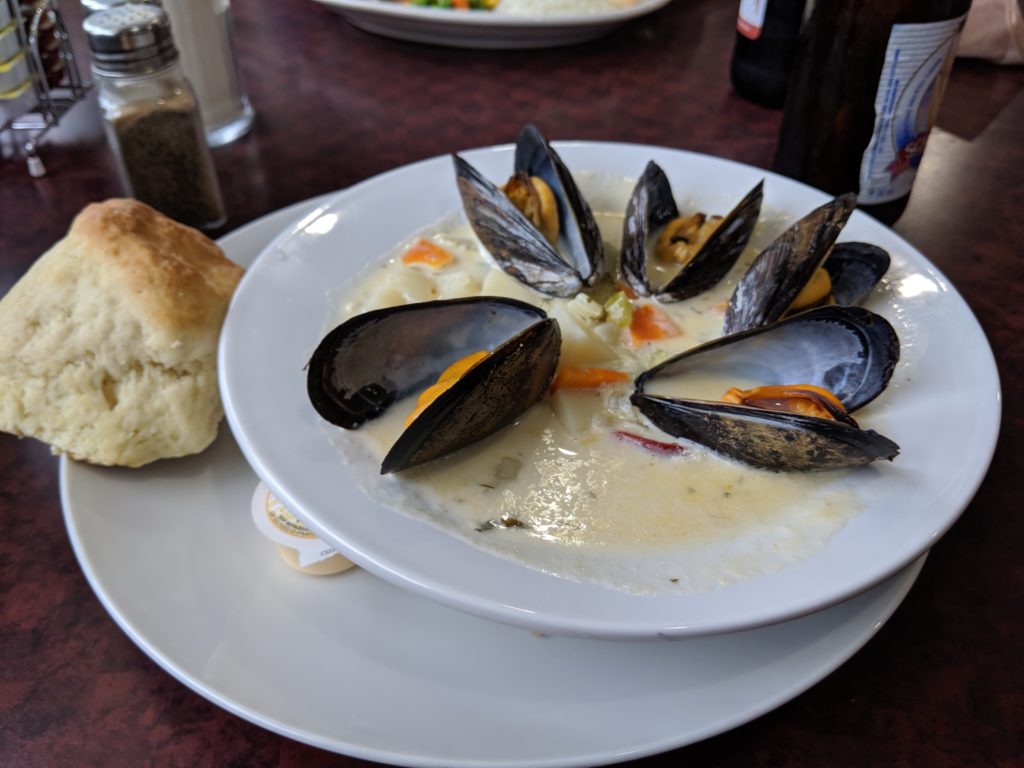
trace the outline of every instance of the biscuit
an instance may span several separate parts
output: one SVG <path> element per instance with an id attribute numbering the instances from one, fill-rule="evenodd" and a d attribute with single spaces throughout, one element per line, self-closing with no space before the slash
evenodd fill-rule
<path id="1" fill-rule="evenodd" d="M 0 302 L 0 430 L 49 442 L 53 451 L 95 464 L 137 467 L 159 459 L 199 453 L 214 440 L 223 411 L 217 386 L 216 360 L 219 332 L 231 295 L 244 270 L 227 259 L 217 245 L 199 232 L 174 221 L 136 200 L 116 199 L 87 206 L 75 219 L 66 237 L 44 253 Z"/>

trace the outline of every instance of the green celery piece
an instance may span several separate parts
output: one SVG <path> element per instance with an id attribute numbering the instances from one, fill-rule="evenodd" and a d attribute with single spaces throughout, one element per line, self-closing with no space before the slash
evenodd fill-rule
<path id="1" fill-rule="evenodd" d="M 632 317 L 633 307 L 629 299 L 623 291 L 617 291 L 603 304 L 608 318 L 611 322 L 620 327 L 629 327 Z"/>

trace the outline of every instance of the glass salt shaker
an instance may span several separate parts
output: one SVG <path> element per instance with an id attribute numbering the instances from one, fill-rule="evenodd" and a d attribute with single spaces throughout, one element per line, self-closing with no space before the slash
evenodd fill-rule
<path id="1" fill-rule="evenodd" d="M 234 34 L 234 22 L 229 0 L 160 0 L 170 19 L 186 76 L 194 88 L 201 108 L 208 143 L 212 147 L 218 147 L 229 143 L 246 134 L 253 125 L 255 113 L 246 94 L 238 67 Z"/>
<path id="2" fill-rule="evenodd" d="M 117 160 L 122 181 L 132 196 L 186 225 L 212 230 L 225 222 L 225 214 L 221 194 L 205 137 L 196 98 L 182 71 L 166 13 L 159 6 L 131 3 L 89 15 L 82 24 L 93 56 L 92 71 L 108 138 Z"/>

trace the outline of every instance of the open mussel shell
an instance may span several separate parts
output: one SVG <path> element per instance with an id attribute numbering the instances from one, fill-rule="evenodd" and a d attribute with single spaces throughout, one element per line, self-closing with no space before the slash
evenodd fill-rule
<path id="1" fill-rule="evenodd" d="M 891 259 L 887 251 L 875 245 L 859 242 L 842 242 L 834 245 L 823 266 L 828 273 L 832 284 L 831 297 L 836 304 L 844 306 L 855 306 L 863 302 L 889 269 Z"/>
<path id="2" fill-rule="evenodd" d="M 593 285 L 602 274 L 604 262 L 603 243 L 598 226 L 591 210 L 565 164 L 535 126 L 526 124 L 517 139 L 514 164 L 515 171 L 540 178 L 552 189 L 558 204 L 561 236 L 564 240 L 564 250 L 586 286 Z"/>
<path id="3" fill-rule="evenodd" d="M 758 255 L 741 278 L 729 301 L 725 315 L 723 332 L 729 334 L 772 324 L 781 318 L 827 256 L 843 227 L 856 206 L 856 196 L 852 193 L 838 197 L 816 209 L 792 225 Z"/>
<path id="4" fill-rule="evenodd" d="M 454 155 L 457 185 L 468 221 L 479 239 L 497 265 L 507 273 L 540 292 L 562 298 L 574 296 L 601 276 L 603 265 L 603 245 L 595 219 L 563 162 L 533 126 L 526 126 L 517 141 L 514 170 L 543 179 L 551 189 L 557 203 L 559 216 L 559 239 L 553 246 L 499 188 L 460 156 Z"/>
<path id="5" fill-rule="evenodd" d="M 734 265 L 748 242 L 758 220 L 763 199 L 763 181 L 757 184 L 723 220 L 697 253 L 662 287 L 653 288 L 648 277 L 649 244 L 655 231 L 680 215 L 666 174 L 654 161 L 650 161 L 635 186 L 626 207 L 621 250 L 621 266 L 624 278 L 636 293 L 643 296 L 654 294 L 660 301 L 679 301 L 697 295 L 717 284 Z"/>
<path id="6" fill-rule="evenodd" d="M 454 155 L 457 184 L 468 221 L 477 236 L 494 261 L 502 270 L 541 293 L 564 298 L 575 296 L 584 286 L 584 280 L 575 267 L 566 262 L 533 224 L 512 203 L 501 190 L 461 157 Z"/>
<path id="7" fill-rule="evenodd" d="M 346 321 L 327 334 L 315 350 L 308 365 L 307 388 L 311 404 L 326 421 L 352 430 L 385 412 L 394 402 L 428 387 L 452 363 L 475 351 L 487 350 L 491 353 L 427 406 L 401 434 L 383 461 L 381 471 L 385 474 L 427 462 L 478 441 L 511 423 L 545 394 L 557 367 L 561 340 L 557 322 L 535 307 L 515 300 L 492 297 L 427 302 L 368 312 Z"/>
<path id="8" fill-rule="evenodd" d="M 658 380 L 692 374 L 740 381 L 755 380 L 762 384 L 808 384 L 831 390 L 850 413 L 874 399 L 886 388 L 900 355 L 899 341 L 892 326 L 883 318 L 863 308 L 830 306 L 804 312 L 766 328 L 754 329 L 711 341 L 674 357 L 638 376 L 632 403 L 665 433 L 699 442 L 717 452 L 759 467 L 777 470 L 831 469 L 854 466 L 898 454 L 898 446 L 883 435 L 831 420 L 710 401 L 651 394 Z"/>
<path id="9" fill-rule="evenodd" d="M 671 434 L 703 444 L 717 452 L 755 467 L 780 471 L 800 471 L 831 470 L 859 466 L 881 459 L 893 459 L 899 452 L 898 444 L 872 430 L 863 430 L 836 421 L 788 413 L 771 412 L 743 406 L 697 401 L 685 401 L 634 394 L 632 403 L 659 428 Z"/>
<path id="10" fill-rule="evenodd" d="M 899 340 L 891 324 L 881 316 L 861 307 L 826 306 L 799 313 L 768 328 L 760 328 L 718 338 L 683 352 L 642 373 L 636 380 L 636 388 L 642 392 L 654 381 L 696 372 L 758 382 L 765 385 L 801 383 L 821 387 L 830 390 L 849 412 L 855 411 L 877 397 L 887 386 L 900 356 Z"/>

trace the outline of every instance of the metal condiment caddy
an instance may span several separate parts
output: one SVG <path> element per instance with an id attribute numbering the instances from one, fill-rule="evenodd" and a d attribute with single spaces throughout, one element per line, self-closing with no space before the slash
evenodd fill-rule
<path id="1" fill-rule="evenodd" d="M 55 0 L 0 0 L 0 20 L 8 16 L 23 47 L 15 57 L 24 56 L 29 79 L 10 90 L 0 88 L 0 140 L 6 131 L 22 140 L 22 147 L 30 176 L 37 177 L 45 176 L 45 168 L 37 152 L 38 147 L 48 132 L 57 126 L 65 114 L 78 102 L 85 98 L 91 86 L 82 80 L 65 21 Z"/>

